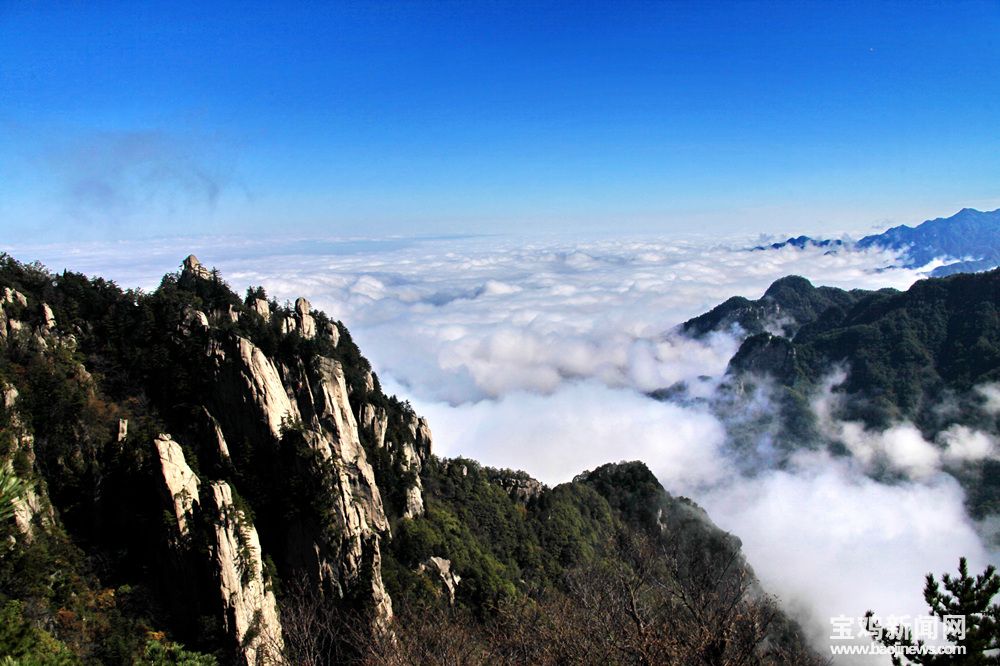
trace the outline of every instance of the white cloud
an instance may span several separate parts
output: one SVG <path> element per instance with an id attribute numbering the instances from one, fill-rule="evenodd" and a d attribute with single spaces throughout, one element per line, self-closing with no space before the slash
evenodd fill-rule
<path id="1" fill-rule="evenodd" d="M 990 383 L 979 386 L 976 390 L 984 398 L 984 410 L 991 415 L 1000 415 L 1000 383 Z"/>
<path id="2" fill-rule="evenodd" d="M 869 429 L 862 423 L 836 419 L 835 414 L 841 399 L 833 390 L 847 378 L 843 368 L 832 371 L 823 382 L 812 403 L 821 431 L 829 438 L 844 445 L 867 473 L 878 472 L 882 468 L 901 473 L 911 479 L 920 480 L 930 478 L 948 465 L 958 465 L 996 456 L 997 448 L 993 435 L 958 424 L 954 424 L 938 434 L 935 442 L 928 441 L 917 427 L 906 420 L 882 430 Z M 983 386 L 976 390 L 983 393 Z"/>
<path id="3" fill-rule="evenodd" d="M 981 570 L 990 559 L 964 509 L 962 491 L 951 477 L 940 473 L 923 481 L 889 485 L 871 480 L 848 459 L 810 453 L 799 457 L 790 469 L 770 471 L 737 484 L 719 486 L 699 498 L 713 519 L 722 527 L 740 536 L 746 554 L 767 590 L 779 596 L 784 605 L 809 629 L 817 646 L 829 645 L 831 616 L 861 617 L 869 608 L 884 616 L 914 616 L 928 614 L 921 595 L 925 573 L 955 572 L 960 556 L 967 556 L 973 569 Z"/>
<path id="4" fill-rule="evenodd" d="M 516 391 L 499 399 L 455 406 L 444 403 L 415 403 L 414 407 L 428 418 L 433 428 L 437 454 L 447 456 L 465 455 L 490 466 L 523 469 L 551 486 L 571 479 L 576 474 L 611 461 L 645 460 L 667 487 L 688 492 L 717 483 L 730 474 L 723 448 L 726 433 L 719 422 L 706 411 L 658 402 L 627 389 L 612 389 L 596 381 L 564 384 L 551 395 Z"/>
<path id="5" fill-rule="evenodd" d="M 940 434 L 939 438 L 946 447 L 943 455 L 945 460 L 952 463 L 974 462 L 989 458 L 995 458 L 997 454 L 997 446 L 995 437 L 983 432 L 974 430 L 966 426 L 956 424 L 951 426 Z"/>

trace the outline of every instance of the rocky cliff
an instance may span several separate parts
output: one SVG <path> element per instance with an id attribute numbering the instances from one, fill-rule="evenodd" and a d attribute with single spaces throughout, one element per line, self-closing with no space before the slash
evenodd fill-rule
<path id="1" fill-rule="evenodd" d="M 303 297 L 286 309 L 257 296 L 240 303 L 193 255 L 183 262 L 183 271 L 167 280 L 177 300 L 157 313 L 163 320 L 152 333 L 158 353 L 167 355 L 158 386 L 149 385 L 152 376 L 140 377 L 134 391 L 153 404 L 130 419 L 146 428 L 129 431 L 127 418 L 117 418 L 114 440 L 95 442 L 94 458 L 85 464 L 103 468 L 116 449 L 127 448 L 157 491 L 144 496 L 140 505 L 162 506 L 171 526 L 166 532 L 142 535 L 143 548 L 159 561 L 169 561 L 170 576 L 182 581 L 209 581 L 217 592 L 192 591 L 186 582 L 165 585 L 169 606 L 197 608 L 198 614 L 212 618 L 229 640 L 228 653 L 247 663 L 276 663 L 282 647 L 280 614 L 265 571 L 265 559 L 288 579 L 305 579 L 318 593 L 369 610 L 372 630 L 383 630 L 392 618 L 392 603 L 381 577 L 381 548 L 391 534 L 391 516 L 413 518 L 424 511 L 419 472 L 432 447 L 429 425 L 402 404 L 383 395 L 371 370 L 338 324 L 315 312 Z M 61 325 L 50 305 L 8 286 L 0 310 L 0 336 L 12 358 L 55 366 L 74 376 L 87 400 L 104 400 L 102 381 L 91 376 L 86 361 L 104 355 L 99 341 L 92 340 L 93 323 L 84 319 Z M 17 538 L 28 539 L 54 517 L 45 490 L 45 473 L 67 463 L 63 458 L 36 464 L 32 430 L 19 415 L 19 394 L 14 384 L 4 384 L 5 436 L 4 461 L 22 477 L 36 481 L 16 498 Z M 392 492 L 402 498 L 397 512 L 387 511 L 363 438 L 382 460 L 382 473 L 407 476 Z M 88 339 L 87 349 L 75 355 L 76 334 Z M 68 524 L 76 522 L 77 507 L 66 506 Z M 345 371 L 344 360 L 352 363 L 352 385 Z M 128 404 L 116 403 L 116 414 Z M 100 491 L 89 485 L 86 495 Z"/>

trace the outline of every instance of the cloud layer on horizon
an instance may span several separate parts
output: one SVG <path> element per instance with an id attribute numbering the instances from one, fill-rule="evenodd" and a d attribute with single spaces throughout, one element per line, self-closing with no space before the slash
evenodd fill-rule
<path id="1" fill-rule="evenodd" d="M 479 238 L 426 240 L 241 241 L 233 243 L 200 239 L 81 247 L 53 246 L 14 248 L 19 257 L 31 252 L 57 271 L 63 267 L 105 275 L 127 285 L 155 286 L 163 272 L 174 268 L 189 250 L 198 252 L 203 263 L 216 266 L 239 292 L 249 284 L 262 284 L 271 296 L 285 301 L 304 294 L 319 308 L 345 322 L 378 372 L 405 386 L 408 397 L 457 404 L 495 398 L 518 391 L 552 392 L 565 383 L 593 378 L 607 385 L 647 391 L 697 377 L 720 375 L 735 350 L 736 340 L 721 334 L 699 344 L 668 334 L 674 326 L 735 294 L 757 299 L 774 279 L 791 274 L 803 275 L 818 284 L 851 288 L 907 287 L 922 276 L 917 270 L 873 271 L 894 261 L 894 255 L 876 251 L 827 254 L 817 248 L 747 252 L 745 239 L 658 239 L 526 242 L 509 238 Z"/>

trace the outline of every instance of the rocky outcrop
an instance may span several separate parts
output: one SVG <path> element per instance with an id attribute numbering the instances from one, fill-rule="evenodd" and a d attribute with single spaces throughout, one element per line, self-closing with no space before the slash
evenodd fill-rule
<path id="1" fill-rule="evenodd" d="M 183 268 L 182 275 L 189 275 L 201 279 L 212 279 L 212 271 L 204 267 L 200 262 L 196 256 L 192 254 L 187 257 L 183 262 Z"/>
<path id="2" fill-rule="evenodd" d="M 332 322 L 326 324 L 324 331 L 325 334 L 330 341 L 333 347 L 337 347 L 340 340 L 340 332 L 338 326 Z"/>
<path id="3" fill-rule="evenodd" d="M 388 417 L 385 409 L 378 407 L 366 402 L 359 408 L 359 415 L 360 421 L 359 426 L 369 433 L 373 441 L 373 444 L 376 449 L 380 449 L 384 448 L 388 422 Z"/>
<path id="4" fill-rule="evenodd" d="M 425 419 L 410 414 L 403 416 L 402 427 L 397 427 L 394 432 L 404 434 L 396 441 L 388 441 L 389 417 L 385 408 L 366 402 L 359 407 L 359 428 L 368 435 L 370 443 L 376 450 L 387 449 L 390 458 L 402 471 L 411 472 L 414 480 L 412 484 L 404 490 L 403 518 L 413 518 L 424 514 L 423 488 L 420 476 L 423 466 L 431 454 L 432 437 L 429 425 Z M 365 380 L 373 375 L 369 372 Z"/>
<path id="5" fill-rule="evenodd" d="M 450 605 L 454 605 L 456 592 L 458 586 L 461 581 L 461 577 L 451 569 L 452 565 L 449 559 L 432 556 L 418 565 L 417 569 L 418 573 L 429 575 L 438 582 L 440 583 L 448 599 Z"/>
<path id="6" fill-rule="evenodd" d="M 187 463 L 180 445 L 172 439 L 169 434 L 161 434 L 153 441 L 159 457 L 162 477 L 167 500 L 172 506 L 178 529 L 179 536 L 186 537 L 189 533 L 189 523 L 193 509 L 198 504 L 200 481 Z"/>
<path id="7" fill-rule="evenodd" d="M 5 287 L 3 290 L 3 302 L 9 304 L 17 304 L 23 307 L 27 307 L 27 299 L 25 295 L 18 291 L 9 287 Z"/>
<path id="8" fill-rule="evenodd" d="M 0 304 L 0 340 L 6 340 L 14 336 L 24 328 L 21 319 L 24 310 L 27 306 L 27 299 L 23 293 L 5 286 Z"/>
<path id="9" fill-rule="evenodd" d="M 14 519 L 18 531 L 26 542 L 33 541 L 39 530 L 54 524 L 55 514 L 46 494 L 44 484 L 39 481 L 28 483 L 14 502 Z M 35 465 L 34 437 L 25 425 L 16 407 L 18 392 L 14 387 L 0 382 L 0 395 L 8 420 L 6 434 L 12 451 L 9 460 L 0 459 L 0 464 L 13 471 L 12 461 L 19 455 L 32 470 Z M 5 434 L 0 430 L 0 436 Z"/>
<path id="10" fill-rule="evenodd" d="M 266 322 L 270 322 L 271 313 L 269 304 L 267 300 L 263 298 L 254 298 L 251 303 L 251 309 L 255 312 Z"/>
<path id="11" fill-rule="evenodd" d="M 303 433 L 304 440 L 327 464 L 322 469 L 329 487 L 334 510 L 330 516 L 339 534 L 338 552 L 328 544 L 314 543 L 312 547 L 314 575 L 325 589 L 336 589 L 343 595 L 363 581 L 370 581 L 370 589 L 365 591 L 374 609 L 376 625 L 383 626 L 392 615 L 391 602 L 382 582 L 380 543 L 382 534 L 389 534 L 389 525 L 373 470 L 361 445 L 357 425 L 348 400 L 346 382 L 341 364 L 332 359 L 318 356 L 313 366 L 309 411 L 314 415 Z"/>
<path id="12" fill-rule="evenodd" d="M 274 450 L 303 445 L 314 457 L 288 473 L 310 479 L 313 487 L 323 488 L 323 517 L 305 518 L 283 525 L 287 559 L 293 567 L 304 572 L 321 590 L 342 596 L 358 594 L 357 585 L 370 580 L 371 589 L 365 591 L 375 610 L 376 623 L 383 623 L 392 616 L 391 603 L 381 580 L 380 536 L 389 532 L 389 524 L 372 468 L 361 445 L 357 422 L 351 409 L 343 368 L 338 361 L 320 356 L 313 359 L 308 366 L 302 361 L 278 364 L 247 339 L 234 335 L 227 343 L 211 342 L 209 352 L 217 363 L 215 413 L 227 416 L 221 423 L 219 441 L 242 441 Z M 237 455 L 234 461 L 238 467 L 243 460 Z"/>
<path id="13" fill-rule="evenodd" d="M 420 473 L 431 453 L 432 437 L 429 425 L 424 418 L 413 415 L 409 423 L 409 429 L 412 440 L 400 447 L 404 466 L 415 475 L 414 485 L 407 488 L 404 512 L 404 517 L 409 518 L 420 516 L 424 513 L 423 488 Z"/>
<path id="14" fill-rule="evenodd" d="M 214 462 L 224 464 L 230 461 L 231 457 L 227 443 L 220 424 L 204 406 L 199 408 L 199 414 L 203 431 L 206 432 L 206 437 L 212 445 L 208 447 L 216 453 Z"/>
<path id="15" fill-rule="evenodd" d="M 221 322 L 235 323 L 239 321 L 240 314 L 232 304 L 228 304 L 225 308 L 220 308 L 214 311 L 213 315 L 216 321 Z"/>
<path id="16" fill-rule="evenodd" d="M 280 663 L 282 633 L 275 597 L 265 582 L 261 547 L 258 532 L 248 516 L 236 505 L 230 484 L 222 481 L 211 482 L 206 492 L 201 490 L 201 481 L 188 464 L 180 445 L 168 434 L 161 434 L 153 441 L 160 463 L 163 494 L 176 522 L 178 540 L 174 542 L 185 556 L 173 559 L 171 566 L 176 567 L 176 574 L 195 581 L 206 572 L 219 588 L 210 607 L 221 618 L 223 628 L 229 637 L 232 650 L 247 665 Z M 191 587 L 182 583 L 177 586 L 180 594 L 193 594 Z"/>
<path id="17" fill-rule="evenodd" d="M 545 488 L 544 484 L 537 480 L 529 477 L 523 474 L 505 475 L 500 474 L 490 479 L 496 483 L 507 493 L 510 498 L 519 503 L 526 505 L 534 499 L 541 495 Z"/>
<path id="18" fill-rule="evenodd" d="M 218 614 L 236 652 L 248 663 L 273 663 L 281 645 L 281 629 L 274 597 L 264 584 L 264 561 L 273 561 L 282 576 L 303 577 L 319 592 L 366 606 L 375 630 L 387 629 L 394 610 L 382 579 L 382 547 L 392 533 L 368 447 L 373 440 L 395 465 L 413 473 L 414 486 L 392 490 L 394 502 L 404 502 L 403 515 L 412 518 L 425 512 L 419 475 L 432 449 L 429 425 L 401 404 L 382 395 L 379 383 L 340 326 L 315 313 L 306 298 L 297 299 L 293 308 L 272 308 L 264 298 L 250 298 L 243 306 L 225 291 L 225 284 L 192 255 L 185 259 L 176 287 L 199 295 L 197 300 L 178 298 L 168 320 L 177 325 L 157 340 L 184 362 L 182 394 L 155 405 L 171 433 L 140 440 L 149 424 L 145 412 L 117 406 L 107 414 L 109 453 L 141 454 L 150 483 L 125 490 L 142 498 L 131 511 L 146 507 L 156 513 L 142 524 L 159 526 L 164 509 L 169 517 L 167 529 L 134 538 L 159 574 L 165 604 L 198 617 Z M 49 349 L 61 340 L 52 308 L 9 287 L 0 298 L 0 335 L 30 344 L 37 338 Z M 44 494 L 25 495 L 17 520 L 24 531 L 39 523 L 49 506 Z M 280 339 L 284 333 L 322 339 L 318 345 Z M 77 379 L 97 387 L 81 365 Z M 198 628 L 179 626 L 178 635 L 190 635 Z M 331 348 L 337 348 L 336 359 L 316 353 Z M 363 367 L 342 367 L 358 358 Z M 86 328 L 73 330 L 82 337 L 91 334 Z M 196 280 L 213 280 L 214 285 L 199 284 Z"/>
<path id="19" fill-rule="evenodd" d="M 43 331 L 47 332 L 51 332 L 55 329 L 56 321 L 54 314 L 50 306 L 46 303 L 42 303 L 42 316 L 40 325 Z"/>
<path id="20" fill-rule="evenodd" d="M 222 374 L 217 379 L 223 393 L 220 397 L 222 406 L 230 408 L 241 405 L 248 407 L 249 416 L 255 417 L 256 422 L 265 426 L 265 432 L 275 439 L 281 439 L 283 428 L 302 421 L 297 405 L 289 397 L 277 368 L 270 358 L 246 338 L 235 336 L 229 345 L 211 342 L 210 352 L 214 357 Z M 251 424 L 247 429 L 253 431 L 258 430 Z"/>
<path id="21" fill-rule="evenodd" d="M 363 529 L 388 530 L 388 524 L 372 468 L 367 461 L 365 451 L 361 445 L 356 422 L 348 400 L 345 378 L 341 364 L 333 359 L 318 357 L 315 362 L 317 381 L 313 387 L 314 413 L 325 434 L 336 434 L 336 440 L 327 436 L 320 441 L 326 447 L 325 453 L 339 462 L 338 469 L 341 475 L 341 487 L 344 491 L 345 507 L 350 504 L 352 508 L 348 513 L 353 513 L 356 517 L 349 518 L 348 523 Z"/>
<path id="22" fill-rule="evenodd" d="M 316 325 L 315 320 L 311 314 L 311 304 L 307 299 L 299 297 L 295 302 L 295 320 L 299 333 L 305 338 L 310 339 L 316 336 Z"/>
<path id="23" fill-rule="evenodd" d="M 311 314 L 312 310 L 311 302 L 300 296 L 295 302 L 294 309 L 290 316 L 282 316 L 280 325 L 282 335 L 289 335 L 296 332 L 304 338 L 311 339 L 317 335 L 317 323 L 315 317 Z M 256 299 L 252 306 L 267 322 L 270 318 L 270 312 L 266 302 L 261 299 Z M 339 330 L 336 334 L 336 340 L 331 336 L 335 347 L 339 338 Z M 329 328 L 323 331 L 329 336 Z M 267 308 L 267 315 L 263 312 Z"/>
<path id="24" fill-rule="evenodd" d="M 181 331 L 185 333 L 189 333 L 193 331 L 206 331 L 210 328 L 208 317 L 204 312 L 189 307 L 184 310 L 184 317 L 181 325 Z"/>
<path id="25" fill-rule="evenodd" d="M 276 600 L 265 580 L 259 536 L 255 527 L 234 503 L 231 486 L 220 481 L 211 483 L 208 495 L 209 511 L 215 526 L 213 555 L 223 612 L 223 626 L 231 638 L 235 640 L 246 663 L 250 665 L 280 664 L 283 641 Z"/>

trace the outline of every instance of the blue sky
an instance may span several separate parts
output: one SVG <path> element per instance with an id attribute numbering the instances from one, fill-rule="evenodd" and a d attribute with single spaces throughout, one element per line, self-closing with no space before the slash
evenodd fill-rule
<path id="1" fill-rule="evenodd" d="M 276 3 L 0 2 L 0 227 L 7 238 L 58 240 L 92 237 L 267 233 L 289 229 L 300 235 L 361 235 L 560 231 L 700 232 L 823 231 L 830 233 L 950 214 L 962 206 L 1000 207 L 1000 3 L 611 3 L 417 2 Z"/>

